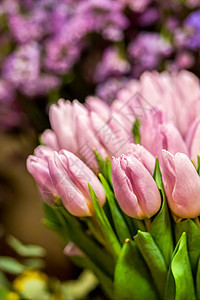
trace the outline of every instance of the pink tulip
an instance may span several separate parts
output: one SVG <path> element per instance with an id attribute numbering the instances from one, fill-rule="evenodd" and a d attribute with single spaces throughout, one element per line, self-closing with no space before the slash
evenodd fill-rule
<path id="1" fill-rule="evenodd" d="M 146 115 L 142 120 L 141 128 L 140 133 L 141 131 L 141 144 L 151 152 L 154 156 L 158 156 L 159 160 L 161 157 L 161 153 L 162 149 L 168 150 L 173 154 L 180 152 L 184 153 L 188 155 L 188 151 L 185 143 L 180 133 L 176 127 L 172 123 L 166 122 L 164 117 L 161 111 L 154 109 L 147 113 Z"/>
<path id="2" fill-rule="evenodd" d="M 48 129 L 47 129 L 42 133 L 41 138 L 42 143 L 50 148 L 51 148 L 56 151 L 59 151 L 59 148 L 57 139 L 56 135 L 52 130 Z"/>
<path id="3" fill-rule="evenodd" d="M 129 155 L 122 155 L 118 158 L 113 158 L 112 160 L 111 171 L 114 191 L 118 202 L 122 210 L 129 216 L 140 219 L 149 218 L 155 214 L 159 210 L 161 203 L 160 193 L 159 192 L 155 182 L 151 175 L 141 162 L 134 157 Z"/>
<path id="4" fill-rule="evenodd" d="M 124 153 L 128 155 L 130 155 L 134 157 L 139 160 L 152 175 L 153 175 L 155 166 L 155 157 L 146 149 L 142 146 L 138 144 L 132 144 L 134 143 L 130 144 L 127 150 L 128 151 Z"/>
<path id="5" fill-rule="evenodd" d="M 194 162 L 197 166 L 197 158 L 198 154 L 200 157 L 200 118 L 197 118 L 193 123 L 189 131 L 186 139 L 186 143 L 189 149 L 190 157 Z"/>
<path id="6" fill-rule="evenodd" d="M 59 154 L 55 152 L 54 157 L 49 159 L 49 169 L 51 177 L 59 196 L 62 200 L 64 205 L 68 211 L 72 214 L 76 216 L 88 216 L 92 215 L 94 210 L 91 197 L 89 191 L 88 186 L 88 182 L 91 185 L 99 201 L 100 205 L 103 205 L 105 201 L 105 193 L 103 188 L 100 182 L 93 172 L 77 157 L 73 154 L 63 149 Z"/>
<path id="7" fill-rule="evenodd" d="M 63 251 L 64 254 L 69 257 L 80 256 L 84 256 L 83 252 L 78 248 L 76 246 L 73 242 L 69 242 L 65 247 Z"/>
<path id="8" fill-rule="evenodd" d="M 45 201 L 49 202 L 47 203 L 52 203 L 52 202 L 57 194 L 50 175 L 48 165 L 48 158 L 53 156 L 53 152 L 52 150 L 48 148 L 43 146 L 39 146 L 35 151 L 34 155 L 30 155 L 27 160 L 27 168 L 36 181 L 40 192 Z"/>
<path id="9" fill-rule="evenodd" d="M 126 125 L 120 115 L 120 114 L 116 113 L 116 112 L 112 114 L 107 122 L 105 123 L 96 113 L 92 112 L 91 115 L 91 122 L 94 129 L 95 135 L 98 139 L 102 146 L 106 149 L 107 155 L 111 160 L 112 155 L 118 156 L 119 155 L 123 153 L 127 148 L 130 142 L 133 142 L 133 138 L 132 136 L 131 129 L 126 129 Z M 95 149 L 99 150 L 98 148 Z"/>
<path id="10" fill-rule="evenodd" d="M 158 136 L 158 131 L 159 125 L 163 123 L 164 122 L 166 118 L 161 111 L 155 108 L 148 112 L 147 111 L 141 121 L 140 136 L 141 134 L 141 144 L 155 156 L 160 152 L 160 149 L 162 149 L 161 140 Z"/>
<path id="11" fill-rule="evenodd" d="M 50 118 L 51 126 L 56 135 L 58 143 L 60 149 L 66 149 L 73 152 L 73 153 L 77 153 L 78 149 L 76 130 L 77 119 L 80 115 L 84 115 L 88 114 L 86 108 L 77 101 L 73 101 L 73 103 L 61 99 L 58 101 L 58 105 L 52 105 L 50 108 Z"/>
<path id="12" fill-rule="evenodd" d="M 76 130 L 77 128 L 77 138 L 78 150 L 79 156 L 83 158 L 84 162 L 93 170 L 98 173 L 98 166 L 94 153 L 94 149 L 98 151 L 98 152 L 104 160 L 108 154 L 105 148 L 101 143 L 98 136 L 98 129 L 94 128 L 90 115 L 95 115 L 96 117 L 96 121 L 101 120 L 104 126 L 105 122 L 93 112 L 91 114 L 87 115 L 80 115 L 77 119 Z"/>
<path id="13" fill-rule="evenodd" d="M 162 148 L 167 150 L 171 152 L 172 154 L 176 154 L 178 152 L 184 153 L 184 154 L 188 155 L 188 152 L 187 147 L 180 133 L 175 126 L 171 123 L 165 123 L 161 125 L 160 124 L 159 130 L 162 141 Z"/>
<path id="14" fill-rule="evenodd" d="M 162 152 L 163 178 L 165 190 L 170 208 L 174 215 L 180 218 L 194 218 L 200 215 L 200 179 L 198 174 L 194 166 L 190 160 L 185 154 L 181 153 L 176 153 L 174 157 L 170 152 L 163 150 Z"/>
<path id="15" fill-rule="evenodd" d="M 110 112 L 110 108 L 104 101 L 97 97 L 93 96 L 90 96 L 86 98 L 86 106 L 90 112 L 91 111 L 92 111 L 98 114 L 105 122 L 109 119 Z"/>

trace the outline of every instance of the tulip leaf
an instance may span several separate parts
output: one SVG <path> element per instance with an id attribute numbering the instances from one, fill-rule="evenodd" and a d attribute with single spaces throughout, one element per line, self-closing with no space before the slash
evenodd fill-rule
<path id="1" fill-rule="evenodd" d="M 117 258 L 120 252 L 121 248 L 120 244 L 117 237 L 114 232 L 111 226 L 103 209 L 100 205 L 98 199 L 95 194 L 95 193 L 90 184 L 88 184 L 90 193 L 93 203 L 97 220 L 102 231 L 107 245 L 113 255 Z"/>
<path id="2" fill-rule="evenodd" d="M 200 300 L 200 258 L 199 260 L 197 269 L 196 280 L 196 288 L 197 300 Z"/>
<path id="3" fill-rule="evenodd" d="M 191 300 L 196 300 L 193 278 L 187 248 L 187 244 L 186 233 L 184 232 L 180 238 L 174 251 L 168 275 L 165 294 L 165 299 L 168 300 L 168 299 L 173 300 L 185 300 L 183 299 Z"/>
<path id="4" fill-rule="evenodd" d="M 163 298 L 165 287 L 167 275 L 167 266 L 160 250 L 154 241 L 150 233 L 148 232 L 144 232 L 138 231 L 138 233 L 134 238 L 135 241 L 150 271 L 156 287 L 161 297 Z"/>
<path id="5" fill-rule="evenodd" d="M 100 156 L 96 150 L 94 150 L 94 153 L 98 164 L 99 170 L 100 173 L 103 174 L 104 177 L 111 186 L 112 188 L 112 184 L 111 169 L 111 163 L 107 156 L 106 159 L 107 160 L 103 160 L 101 156 Z"/>
<path id="6" fill-rule="evenodd" d="M 45 212 L 47 212 L 46 217 L 48 222 L 53 226 L 56 233 L 59 228 L 61 229 L 59 233 L 64 241 L 65 244 L 69 242 L 69 240 L 73 242 L 88 258 L 106 274 L 112 277 L 114 270 L 114 262 L 112 256 L 96 243 L 88 236 L 78 219 L 67 212 L 65 208 L 61 206 L 59 207 L 53 206 L 49 206 L 47 203 L 45 206 Z M 48 217 L 51 217 L 50 222 Z M 48 210 L 47 208 L 48 205 Z"/>
<path id="7" fill-rule="evenodd" d="M 187 242 L 188 252 L 192 270 L 194 275 L 196 274 L 198 262 L 200 257 L 200 232 L 198 228 L 194 222 L 190 219 L 187 219 L 185 220 L 175 224 L 175 231 L 176 241 L 178 241 L 183 232 L 186 232 L 187 234 Z"/>
<path id="8" fill-rule="evenodd" d="M 198 164 L 197 171 L 198 175 L 200 175 L 200 156 L 198 154 L 197 159 Z"/>
<path id="9" fill-rule="evenodd" d="M 118 300 L 141 300 L 139 299 L 146 300 L 154 300 L 159 299 L 152 280 L 151 275 L 145 263 L 145 262 L 140 253 L 135 242 L 127 239 L 122 249 L 116 265 L 115 274 L 114 286 L 115 292 L 115 299 Z"/>
<path id="10" fill-rule="evenodd" d="M 161 209 L 153 220 L 151 224 L 150 234 L 151 234 L 155 242 L 159 248 L 164 258 L 167 265 L 168 266 L 170 264 L 174 246 L 173 247 L 173 242 L 171 224 L 169 212 L 165 199 L 163 199 Z"/>
<path id="11" fill-rule="evenodd" d="M 60 235 L 63 240 L 64 238 L 66 245 L 69 241 L 68 232 L 66 229 L 66 225 L 62 215 L 59 214 L 58 215 L 56 206 L 50 205 L 46 204 L 48 203 L 43 202 L 43 209 L 45 217 L 42 221 L 43 225 L 44 225 L 48 228 L 54 231 Z"/>
<path id="12" fill-rule="evenodd" d="M 135 144 L 140 144 L 140 127 L 141 123 L 139 119 L 136 119 L 133 125 L 132 131 L 134 138 Z"/>
<path id="13" fill-rule="evenodd" d="M 155 166 L 154 170 L 153 177 L 159 189 L 161 190 L 163 189 L 163 185 L 162 176 L 159 164 L 158 158 L 156 156 L 155 162 Z"/>
<path id="14" fill-rule="evenodd" d="M 131 236 L 129 229 L 122 214 L 121 215 L 121 210 L 118 205 L 115 199 L 115 197 L 103 175 L 100 174 L 99 176 L 102 184 L 106 193 L 106 195 L 110 209 L 113 221 L 115 228 L 115 230 L 121 243 L 122 244 L 123 244 L 126 238 L 130 238 Z"/>

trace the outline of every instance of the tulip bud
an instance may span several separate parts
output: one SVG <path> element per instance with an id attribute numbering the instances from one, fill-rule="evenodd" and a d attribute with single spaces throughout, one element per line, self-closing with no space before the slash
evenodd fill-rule
<path id="1" fill-rule="evenodd" d="M 108 155 L 104 145 L 101 144 L 99 140 L 98 135 L 97 129 L 94 128 L 91 120 L 90 115 L 81 115 L 77 120 L 77 125 L 76 123 L 77 131 L 77 136 L 78 150 L 79 156 L 83 158 L 85 162 L 90 168 L 96 172 L 98 172 L 98 166 L 95 155 L 94 154 L 94 149 L 96 149 L 102 158 L 105 159 Z M 91 114 L 97 115 L 93 111 Z M 98 116 L 96 118 L 100 119 Z M 104 121 L 102 120 L 102 121 L 104 125 Z"/>
<path id="2" fill-rule="evenodd" d="M 158 138 L 158 129 L 159 125 L 163 123 L 165 121 L 165 117 L 161 111 L 157 109 L 154 108 L 148 112 L 146 112 L 143 118 L 142 118 L 140 131 L 141 139 L 141 144 L 155 156 L 156 156 L 162 147 L 161 144 L 161 140 L 159 136 Z"/>
<path id="3" fill-rule="evenodd" d="M 87 112 L 86 108 L 77 101 L 73 101 L 73 103 L 61 99 L 58 101 L 58 105 L 52 105 L 50 108 L 50 120 L 52 128 L 54 131 L 57 137 L 58 143 L 60 149 L 66 149 L 73 152 L 73 153 L 77 153 L 78 149 L 78 146 L 76 136 L 76 124 L 78 116 L 87 114 Z"/>
<path id="4" fill-rule="evenodd" d="M 88 216 L 92 215 L 94 210 L 91 197 L 89 191 L 88 186 L 88 182 L 91 185 L 99 201 L 100 205 L 103 205 L 105 201 L 105 193 L 103 188 L 100 182 L 93 172 L 77 157 L 73 154 L 63 149 L 59 154 L 55 152 L 54 157 L 49 159 L 49 169 L 51 177 L 59 196 L 62 200 L 64 205 L 68 211 L 72 214 L 76 216 Z"/>
<path id="5" fill-rule="evenodd" d="M 129 143 L 134 141 L 131 132 L 131 130 L 128 130 L 123 122 L 123 119 L 121 119 L 119 114 L 115 113 L 109 118 L 108 122 L 105 123 L 96 113 L 92 112 L 90 116 L 91 122 L 95 132 L 95 136 L 97 136 L 101 144 L 107 152 L 107 156 L 111 158 L 113 154 L 114 155 L 117 156 L 121 154 L 126 150 Z M 96 148 L 98 151 L 99 152 L 99 148 Z"/>
<path id="6" fill-rule="evenodd" d="M 155 182 L 152 177 L 148 170 L 144 167 L 142 163 L 134 157 L 129 155 L 122 155 L 118 158 L 112 158 L 111 170 L 113 186 L 116 197 L 119 204 L 122 210 L 129 216 L 140 219 L 149 218 L 155 214 L 159 210 L 161 203 L 161 197 Z"/>
<path id="7" fill-rule="evenodd" d="M 48 148 L 43 146 L 40 146 L 36 148 L 34 155 L 30 155 L 27 160 L 27 168 L 36 181 L 40 192 L 45 201 L 49 202 L 47 203 L 52 203 L 52 202 L 57 194 L 49 172 L 48 163 L 48 158 L 53 156 L 53 152 L 52 150 Z"/>
<path id="8" fill-rule="evenodd" d="M 148 114 L 143 118 L 141 128 L 141 144 L 151 152 L 154 156 L 158 156 L 159 160 L 161 157 L 161 153 L 162 149 L 168 150 L 173 154 L 179 152 L 183 153 L 188 154 L 188 151 L 185 143 L 180 133 L 176 127 L 172 123 L 164 122 L 164 117 L 161 111 L 154 109 Z"/>
<path id="9" fill-rule="evenodd" d="M 106 122 L 109 118 L 110 112 L 110 108 L 104 100 L 103 102 L 100 98 L 92 96 L 90 96 L 86 98 L 86 107 L 90 110 L 88 111 L 92 111 L 96 113 Z"/>
<path id="10" fill-rule="evenodd" d="M 185 154 L 181 153 L 176 153 L 174 157 L 170 152 L 163 150 L 162 153 L 163 175 L 163 179 L 165 190 L 170 208 L 174 215 L 180 218 L 194 218 L 200 215 L 200 179 L 198 174 L 194 166 L 190 160 Z"/>
<path id="11" fill-rule="evenodd" d="M 69 242 L 65 247 L 63 251 L 64 254 L 69 257 L 80 256 L 84 256 L 83 252 L 78 248 L 76 246 L 73 242 Z"/>
<path id="12" fill-rule="evenodd" d="M 41 138 L 41 140 L 43 144 L 56 151 L 59 151 L 59 148 L 57 139 L 56 135 L 52 130 L 48 129 L 47 129 L 42 133 Z"/>
<path id="13" fill-rule="evenodd" d="M 200 157 L 200 118 L 197 118 L 193 123 L 190 129 L 186 138 L 186 143 L 189 149 L 190 157 L 194 162 L 197 166 L 197 158 L 198 154 Z"/>
<path id="14" fill-rule="evenodd" d="M 155 157 L 146 149 L 142 146 L 138 144 L 132 144 L 134 143 L 130 144 L 128 148 L 126 153 L 125 154 L 133 156 L 141 162 L 149 172 L 153 175 L 155 166 Z"/>

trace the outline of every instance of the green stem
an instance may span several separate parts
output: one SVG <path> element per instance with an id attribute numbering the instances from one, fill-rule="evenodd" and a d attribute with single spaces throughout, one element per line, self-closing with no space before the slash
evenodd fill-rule
<path id="1" fill-rule="evenodd" d="M 200 231 L 200 224 L 199 217 L 196 217 L 194 220 L 194 221 Z"/>
<path id="2" fill-rule="evenodd" d="M 147 218 L 145 218 L 144 221 L 147 232 L 149 232 L 151 227 L 151 219 Z"/>

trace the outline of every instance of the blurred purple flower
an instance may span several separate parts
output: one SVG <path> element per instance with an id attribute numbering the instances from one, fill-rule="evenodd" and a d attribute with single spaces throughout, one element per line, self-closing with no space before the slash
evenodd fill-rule
<path id="1" fill-rule="evenodd" d="M 170 44 L 165 41 L 159 34 L 155 33 L 151 33 L 143 32 L 138 35 L 134 41 L 130 43 L 129 48 L 129 53 L 132 58 L 133 58 L 133 62 L 135 66 L 135 68 L 133 71 L 136 76 L 139 76 L 144 70 L 149 69 L 147 70 L 152 70 L 157 68 L 160 61 L 160 60 L 163 56 L 166 57 L 170 54 L 172 49 L 171 48 Z"/>
<path id="2" fill-rule="evenodd" d="M 151 25 L 157 21 L 158 21 L 159 17 L 159 13 L 158 9 L 154 7 L 150 7 L 141 14 L 138 19 L 138 24 L 142 27 L 146 27 Z"/>
<path id="3" fill-rule="evenodd" d="M 189 29 L 188 36 L 186 39 L 186 43 L 187 47 L 191 49 L 195 49 L 200 47 L 200 10 L 197 10 L 189 15 L 185 21 L 184 24 Z"/>
<path id="4" fill-rule="evenodd" d="M 40 69 L 40 51 L 38 45 L 35 43 L 30 43 L 32 44 L 28 44 L 21 46 L 14 52 L 8 57 L 3 66 L 2 77 L 12 83 L 16 88 L 20 88 L 25 82 L 29 81 L 33 81 L 37 79 L 39 75 Z"/>
<path id="5" fill-rule="evenodd" d="M 108 77 L 112 77 L 126 74 L 130 69 L 130 65 L 127 60 L 124 59 L 120 54 L 118 49 L 114 47 L 110 47 L 105 50 L 103 56 L 102 60 L 98 63 L 94 77 L 96 82 L 103 81 Z"/>
<path id="6" fill-rule="evenodd" d="M 105 81 L 105 82 L 98 84 L 96 90 L 96 94 L 102 99 L 109 103 L 111 103 L 115 98 L 119 90 L 125 87 L 125 84 L 128 79 L 123 77 L 119 77 L 121 78 L 110 78 Z"/>

